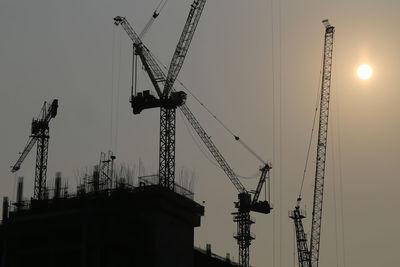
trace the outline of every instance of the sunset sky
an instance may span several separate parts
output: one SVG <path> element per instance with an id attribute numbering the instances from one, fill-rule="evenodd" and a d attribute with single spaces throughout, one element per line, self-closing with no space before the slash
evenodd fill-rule
<path id="1" fill-rule="evenodd" d="M 400 107 L 400 74 L 400 36 L 399 1 L 391 0 L 247 0 L 208 0 L 206 4 L 186 59 L 178 78 L 230 129 L 267 161 L 272 163 L 271 200 L 275 210 L 269 215 L 252 214 L 257 220 L 251 231 L 257 236 L 251 247 L 251 265 L 256 267 L 277 266 L 288 267 L 294 265 L 294 225 L 287 215 L 295 205 L 302 177 L 320 82 L 324 35 L 323 18 L 335 26 L 327 168 L 323 211 L 320 262 L 321 267 L 345 266 L 350 267 L 400 266 L 399 195 Z M 131 79 L 131 62 L 132 44 L 123 29 L 113 24 L 113 17 L 125 16 L 136 31 L 141 32 L 160 0 L 35 0 L 0 0 L 0 122 L 2 126 L 0 162 L 0 195 L 15 199 L 15 181 L 18 176 L 25 176 L 25 197 L 29 198 L 33 191 L 35 148 L 29 155 L 16 175 L 10 173 L 10 167 L 17 159 L 29 136 L 32 118 L 37 116 L 44 101 L 59 99 L 59 113 L 51 122 L 48 170 L 48 180 L 52 181 L 56 171 L 61 171 L 73 190 L 77 185 L 77 170 L 97 164 L 101 151 L 113 150 L 119 163 L 137 165 L 141 159 L 149 175 L 156 173 L 158 167 L 159 109 L 147 110 L 134 117 L 129 102 Z M 232 236 L 237 229 L 231 218 L 237 193 L 227 177 L 199 147 L 201 142 L 192 130 L 188 130 L 179 111 L 177 115 L 176 169 L 186 168 L 196 173 L 195 200 L 205 205 L 205 216 L 195 234 L 195 245 L 203 248 L 210 242 L 214 252 L 222 256 L 228 253 L 237 260 L 237 245 Z M 163 64 L 169 64 L 190 8 L 191 0 L 169 0 L 165 7 L 142 41 Z M 261 164 L 249 153 L 188 94 L 187 104 L 235 171 L 242 176 L 253 176 Z M 304 221 L 306 232 L 311 233 L 312 200 L 316 144 L 314 139 L 303 194 L 302 207 L 306 209 L 308 216 Z M 374 72 L 369 80 L 361 80 L 356 73 L 361 64 L 369 64 Z M 139 71 L 139 90 L 153 89 L 143 73 Z M 257 186 L 257 178 L 242 181 L 251 190 Z M 184 89 L 176 83 L 176 90 Z"/>

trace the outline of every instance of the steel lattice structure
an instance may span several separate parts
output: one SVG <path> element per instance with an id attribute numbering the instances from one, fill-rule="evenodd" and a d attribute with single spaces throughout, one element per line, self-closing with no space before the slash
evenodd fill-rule
<path id="1" fill-rule="evenodd" d="M 251 218 L 250 214 L 250 210 L 238 210 L 240 211 L 233 213 L 234 220 L 237 224 L 237 232 L 235 236 L 234 236 L 237 241 L 239 248 L 239 266 L 250 266 L 250 253 L 249 248 L 251 244 L 251 241 L 255 239 L 254 235 L 250 232 L 250 226 L 256 222 Z"/>
<path id="2" fill-rule="evenodd" d="M 294 221 L 296 233 L 297 247 L 298 258 L 299 264 L 300 267 L 310 267 L 310 251 L 308 250 L 307 239 L 304 229 L 302 221 L 302 219 L 306 217 L 297 205 L 295 209 L 289 213 L 289 217 L 293 219 Z"/>
<path id="3" fill-rule="evenodd" d="M 12 167 L 12 172 L 15 172 L 19 170 L 22 163 L 31 150 L 35 143 L 37 143 L 37 148 L 35 168 L 34 194 L 34 198 L 39 200 L 45 197 L 46 180 L 47 170 L 48 151 L 49 137 L 49 124 L 50 120 L 56 116 L 58 107 L 58 100 L 54 99 L 51 104 L 44 103 L 40 113 L 39 118 L 33 120 L 32 123 L 31 135 L 29 141 L 21 155 L 17 161 Z"/>
<path id="4" fill-rule="evenodd" d="M 176 79 L 185 57 L 202 10 L 206 0 L 195 0 L 192 5 L 187 21 L 170 65 L 168 75 L 166 75 L 148 49 L 142 42 L 140 38 L 125 18 L 119 16 L 114 18 L 114 24 L 122 26 L 132 40 L 136 53 L 139 57 L 160 99 L 156 99 L 147 93 L 133 97 L 131 101 L 134 114 L 138 114 L 142 110 L 148 108 L 160 107 L 160 162 L 159 177 L 160 185 L 173 190 L 174 184 L 175 160 L 175 136 L 176 108 L 180 109 L 193 128 L 204 143 L 219 165 L 228 177 L 239 193 L 239 202 L 235 203 L 238 211 L 234 213 L 234 220 L 237 224 L 238 231 L 235 237 L 239 246 L 239 263 L 241 267 L 249 267 L 249 246 L 254 238 L 250 231 L 250 227 L 254 222 L 250 217 L 250 211 L 260 212 L 266 214 L 270 213 L 271 208 L 268 201 L 257 201 L 261 190 L 267 178 L 269 178 L 269 173 L 271 166 L 267 163 L 260 169 L 261 175 L 253 200 L 251 200 L 251 194 L 247 191 L 225 159 L 201 125 L 182 99 L 178 99 L 185 93 L 174 90 L 173 84 Z M 164 90 L 160 90 L 164 84 Z M 186 100 L 186 93 L 184 97 Z"/>
<path id="5" fill-rule="evenodd" d="M 319 262 L 320 237 L 321 231 L 322 208 L 323 200 L 327 145 L 329 112 L 331 77 L 333 49 L 333 40 L 335 29 L 332 25 L 329 24 L 328 20 L 324 20 L 323 23 L 325 27 L 324 53 L 320 105 L 319 124 L 316 163 L 315 179 L 314 190 L 313 203 L 312 224 L 310 246 L 310 252 L 307 249 L 306 237 L 302 223 L 302 220 L 305 216 L 301 214 L 299 207 L 300 205 L 301 198 L 299 198 L 295 210 L 291 212 L 289 216 L 293 219 L 295 223 L 299 265 L 302 267 L 309 267 L 307 266 L 317 267 Z"/>
<path id="6" fill-rule="evenodd" d="M 326 28 L 325 33 L 324 54 L 321 92 L 320 109 L 320 114 L 318 138 L 316 162 L 315 185 L 314 190 L 313 209 L 312 224 L 310 249 L 311 259 L 311 267 L 318 267 L 320 241 L 321 225 L 322 211 L 323 195 L 325 172 L 328 129 L 329 108 L 330 98 L 331 77 L 333 46 L 334 27 L 329 24 L 327 20 L 323 22 Z"/>
<path id="7" fill-rule="evenodd" d="M 48 124 L 42 127 L 39 131 L 37 135 L 37 151 L 36 155 L 35 174 L 34 197 L 36 199 L 44 199 L 45 193 L 46 184 L 47 170 L 48 148 L 49 138 L 49 129 Z"/>
<path id="8" fill-rule="evenodd" d="M 170 64 L 169 70 L 166 76 L 154 58 L 125 18 L 119 16 L 114 19 L 116 25 L 122 25 L 130 38 L 132 39 L 136 54 L 140 57 L 142 63 L 158 95 L 159 99 L 146 95 L 144 98 L 142 95 L 132 97 L 132 105 L 135 114 L 140 113 L 141 110 L 148 108 L 160 107 L 160 134 L 159 157 L 159 184 L 164 187 L 174 191 L 175 179 L 175 140 L 176 118 L 176 108 L 184 103 L 186 99 L 186 94 L 182 92 L 177 92 L 173 89 L 173 85 L 182 67 L 193 36 L 202 13 L 206 0 L 194 0 L 177 46 Z M 134 109 L 138 109 L 137 113 Z M 160 90 L 163 86 L 163 91 Z"/>

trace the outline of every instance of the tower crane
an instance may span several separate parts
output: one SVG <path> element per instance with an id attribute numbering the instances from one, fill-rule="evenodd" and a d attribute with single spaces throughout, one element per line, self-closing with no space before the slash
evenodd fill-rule
<path id="1" fill-rule="evenodd" d="M 305 234 L 302 221 L 305 217 L 304 212 L 300 209 L 301 193 L 300 194 L 295 209 L 289 213 L 289 217 L 293 219 L 295 225 L 299 267 L 318 267 L 319 259 L 320 240 L 322 212 L 323 194 L 325 173 L 326 155 L 328 128 L 329 108 L 332 64 L 333 46 L 333 37 L 335 29 L 329 22 L 328 20 L 324 20 L 325 32 L 324 51 L 323 66 L 320 104 L 319 125 L 317 149 L 314 193 L 313 202 L 312 225 L 310 246 L 310 250 L 308 250 L 306 234 Z"/>
<path id="2" fill-rule="evenodd" d="M 34 193 L 34 198 L 38 200 L 43 199 L 44 197 L 46 183 L 47 165 L 48 154 L 49 134 L 49 121 L 57 115 L 58 104 L 58 100 L 55 99 L 49 104 L 45 101 L 38 117 L 32 120 L 31 130 L 31 134 L 27 144 L 16 163 L 12 166 L 11 172 L 15 172 L 19 170 L 24 160 L 31 150 L 37 142 L 37 148 L 35 170 Z"/>
<path id="3" fill-rule="evenodd" d="M 150 52 L 124 17 L 118 16 L 114 18 L 115 25 L 121 25 L 132 40 L 136 55 L 138 55 L 157 93 L 158 98 L 153 97 L 148 90 L 139 93 L 131 96 L 131 104 L 134 114 L 139 114 L 142 110 L 151 108 L 160 107 L 160 135 L 159 158 L 159 184 L 164 187 L 169 189 L 174 190 L 175 173 L 175 140 L 176 108 L 184 104 L 186 100 L 186 94 L 182 91 L 177 92 L 173 89 L 173 85 L 179 73 L 184 61 L 205 4 L 206 0 L 194 0 L 177 46 L 170 64 L 169 70 L 166 76 Z M 160 90 L 163 86 L 163 91 Z"/>
<path id="4" fill-rule="evenodd" d="M 237 176 L 201 125 L 185 103 L 186 98 L 186 94 L 180 91 L 176 91 L 173 84 L 176 79 L 182 64 L 199 18 L 206 0 L 195 0 L 193 4 L 173 58 L 167 76 L 163 71 L 147 47 L 143 44 L 141 40 L 129 23 L 126 18 L 118 16 L 114 18 L 115 25 L 121 25 L 132 40 L 135 52 L 139 57 L 159 97 L 158 99 L 151 95 L 148 90 L 131 97 L 131 103 L 134 114 L 138 114 L 144 109 L 157 107 L 161 107 L 160 156 L 160 185 L 173 190 L 173 176 L 175 156 L 175 116 L 176 108 L 179 108 L 191 125 L 219 165 L 239 192 L 239 201 L 234 204 L 238 211 L 233 213 L 235 222 L 237 222 L 237 233 L 235 237 L 239 246 L 239 264 L 244 267 L 249 267 L 249 249 L 251 242 L 254 238 L 250 231 L 250 227 L 254 222 L 250 216 L 250 211 L 266 214 L 270 213 L 271 209 L 269 201 L 259 201 L 259 196 L 262 188 L 268 178 L 271 166 L 250 150 L 251 153 L 261 160 L 263 165 L 260 169 L 261 175 L 257 188 L 254 192 L 248 192 Z M 164 91 L 160 88 L 164 84 Z M 237 141 L 240 138 L 235 137 Z"/>

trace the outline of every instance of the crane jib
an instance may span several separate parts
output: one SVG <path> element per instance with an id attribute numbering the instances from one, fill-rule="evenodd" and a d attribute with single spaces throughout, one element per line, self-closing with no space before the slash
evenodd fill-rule
<path id="1" fill-rule="evenodd" d="M 44 189 L 46 185 L 47 162 L 48 156 L 49 125 L 50 120 L 57 115 L 58 105 L 58 100 L 54 99 L 50 105 L 45 102 L 42 107 L 40 115 L 32 121 L 31 135 L 27 145 L 25 147 L 19 158 L 12 168 L 10 172 L 15 172 L 19 170 L 21 165 L 26 157 L 29 153 L 35 144 L 37 144 L 37 148 L 35 170 L 34 199 L 42 199 L 44 196 Z"/>
<path id="2" fill-rule="evenodd" d="M 324 183 L 325 173 L 326 155 L 328 131 L 329 108 L 331 79 L 332 64 L 333 46 L 333 37 L 335 29 L 332 25 L 329 24 L 328 20 L 324 20 L 325 33 L 323 63 L 321 93 L 320 105 L 319 124 L 316 161 L 316 168 L 314 186 L 312 221 L 311 237 L 310 244 L 310 250 L 308 250 L 306 237 L 303 226 L 302 220 L 306 216 L 299 208 L 301 197 L 299 197 L 295 210 L 290 212 L 289 217 L 293 219 L 295 224 L 299 267 L 318 267 L 319 259 L 320 240 L 321 230 L 322 210 Z"/>

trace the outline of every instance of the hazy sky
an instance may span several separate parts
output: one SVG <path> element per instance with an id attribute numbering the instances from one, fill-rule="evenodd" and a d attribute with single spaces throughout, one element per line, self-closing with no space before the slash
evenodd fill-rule
<path id="1" fill-rule="evenodd" d="M 251 265 L 256 266 L 293 266 L 293 224 L 286 213 L 294 207 L 300 184 L 311 127 L 321 67 L 324 29 L 321 20 L 328 18 L 335 27 L 334 58 L 326 185 L 322 228 L 320 266 L 343 266 L 343 250 L 347 267 L 399 266 L 400 237 L 398 207 L 400 203 L 398 171 L 400 143 L 399 106 L 400 93 L 399 54 L 400 2 L 393 0 L 339 0 L 335 1 L 299 0 L 208 0 L 186 60 L 179 77 L 220 119 L 264 158 L 273 164 L 272 200 L 275 210 L 269 215 L 253 214 L 257 220 L 252 230 L 257 236 L 251 248 Z M 100 151 L 113 150 L 119 162 L 135 164 L 141 159 L 150 174 L 158 169 L 158 152 L 159 110 L 148 110 L 134 117 L 129 105 L 131 58 L 131 43 L 122 28 L 113 26 L 113 16 L 126 16 L 138 33 L 149 20 L 159 0 L 74 0 L 70 1 L 52 0 L 21 1 L 0 0 L 0 121 L 2 128 L 0 163 L 0 196 L 14 197 L 14 177 L 9 167 L 15 162 L 29 135 L 31 119 L 36 116 L 45 100 L 59 98 L 59 113 L 51 123 L 48 176 L 49 181 L 60 170 L 72 186 L 76 185 L 75 173 L 77 169 L 98 163 Z M 196 172 L 195 197 L 198 202 L 205 201 L 206 214 L 202 219 L 202 227 L 196 231 L 195 244 L 202 247 L 211 242 L 213 251 L 223 256 L 228 252 L 237 260 L 237 246 L 232 236 L 236 229 L 231 214 L 236 196 L 235 189 L 223 172 L 212 164 L 199 150 L 178 113 L 177 138 L 177 168 L 185 167 Z M 169 64 L 192 1 L 170 0 L 144 39 L 145 43 L 162 62 Z M 247 176 L 256 173 L 259 163 L 228 134 L 189 95 L 188 105 L 236 172 Z M 310 233 L 315 149 L 314 144 L 303 195 L 309 217 L 304 221 L 306 231 Z M 33 150 L 17 175 L 26 177 L 25 197 L 31 196 L 33 185 L 35 150 Z M 360 81 L 356 75 L 356 68 L 362 63 L 369 63 L 375 71 L 370 81 Z M 152 88 L 141 73 L 140 89 Z M 257 179 L 243 182 L 250 190 L 256 187 Z"/>

